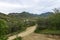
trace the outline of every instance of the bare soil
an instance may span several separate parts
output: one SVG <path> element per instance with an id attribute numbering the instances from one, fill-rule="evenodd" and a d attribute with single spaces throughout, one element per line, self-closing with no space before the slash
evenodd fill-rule
<path id="1" fill-rule="evenodd" d="M 29 35 L 22 38 L 24 39 L 21 40 L 60 40 L 60 38 L 53 38 L 53 37 L 49 35 L 39 34 L 33 33 Z M 56 36 L 55 35 L 55 37 L 56 37 Z"/>

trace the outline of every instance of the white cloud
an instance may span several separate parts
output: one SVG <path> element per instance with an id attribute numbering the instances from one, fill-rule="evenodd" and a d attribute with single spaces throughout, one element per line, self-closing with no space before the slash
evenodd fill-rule
<path id="1" fill-rule="evenodd" d="M 15 4 L 3 2 L 0 2 L 0 12 L 4 12 L 7 13 L 12 11 L 10 10 L 14 11 L 14 9 L 17 11 L 16 9 L 20 9 L 32 7 L 29 5 L 27 5 Z"/>
<path id="2" fill-rule="evenodd" d="M 15 4 L 8 3 L 0 2 L 0 7 L 12 8 L 27 8 L 31 6 L 27 5 Z"/>
<path id="3" fill-rule="evenodd" d="M 48 11 L 50 11 L 54 8 L 59 8 L 60 7 L 59 3 L 60 5 L 60 0 L 0 0 L 0 11 L 5 12 L 12 12 L 13 10 L 13 12 L 26 11 L 34 13 L 40 13 Z"/>
<path id="4" fill-rule="evenodd" d="M 36 3 L 40 1 L 41 0 L 32 0 L 33 2 L 37 2 Z"/>

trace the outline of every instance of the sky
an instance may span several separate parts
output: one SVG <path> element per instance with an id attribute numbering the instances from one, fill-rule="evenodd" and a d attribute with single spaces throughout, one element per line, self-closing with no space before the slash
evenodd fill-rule
<path id="1" fill-rule="evenodd" d="M 6 14 L 14 12 L 23 12 L 24 11 L 36 14 L 40 14 L 46 12 L 53 11 L 54 8 L 60 8 L 60 0 L 0 0 L 0 12 L 2 12 Z"/>

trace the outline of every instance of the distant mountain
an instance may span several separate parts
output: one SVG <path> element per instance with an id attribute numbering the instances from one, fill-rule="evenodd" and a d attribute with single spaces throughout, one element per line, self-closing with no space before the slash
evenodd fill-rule
<path id="1" fill-rule="evenodd" d="M 53 12 L 48 12 L 40 14 L 40 17 L 47 17 L 54 14 Z"/>
<path id="2" fill-rule="evenodd" d="M 1 12 L 0 13 L 0 19 L 3 19 L 7 21 L 11 18 L 9 16 Z"/>
<path id="3" fill-rule="evenodd" d="M 5 16 L 7 15 L 1 12 L 0 13 L 1 16 Z"/>
<path id="4" fill-rule="evenodd" d="M 39 16 L 36 14 L 32 14 L 27 12 L 24 12 L 20 13 L 10 13 L 7 15 L 19 18 L 31 18 Z"/>
<path id="5" fill-rule="evenodd" d="M 5 19 L 3 20 L 12 19 L 16 19 L 14 20 L 19 19 L 36 19 L 40 17 L 44 17 L 44 18 L 54 14 L 53 12 L 48 12 L 37 15 L 38 14 L 34 14 L 27 12 L 15 13 L 10 13 L 7 15 L 3 13 L 0 12 L 0 19 Z"/>
<path id="6" fill-rule="evenodd" d="M 20 19 L 23 18 L 23 19 L 26 18 L 34 18 L 43 17 L 47 17 L 54 14 L 53 12 L 48 12 L 37 15 L 38 14 L 34 14 L 27 12 L 23 12 L 19 13 L 9 13 L 8 15 L 12 17 Z"/>

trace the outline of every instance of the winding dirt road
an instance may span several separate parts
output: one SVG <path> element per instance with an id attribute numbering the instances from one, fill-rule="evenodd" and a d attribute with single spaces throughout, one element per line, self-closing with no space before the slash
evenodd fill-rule
<path id="1" fill-rule="evenodd" d="M 18 37 L 24 37 L 34 32 L 37 26 L 37 25 L 29 27 L 25 30 L 25 31 L 18 34 Z M 8 39 L 6 40 L 11 40 L 15 39 L 17 35 L 15 35 L 8 37 Z"/>
<path id="2" fill-rule="evenodd" d="M 40 34 L 33 33 L 35 30 L 37 26 L 37 25 L 34 26 L 28 27 L 26 30 L 20 33 L 19 34 L 8 37 L 8 40 L 12 40 L 16 38 L 17 35 L 19 36 L 17 37 L 22 37 L 22 40 L 60 40 L 60 39 L 50 38 L 46 36 L 48 35 Z"/>

